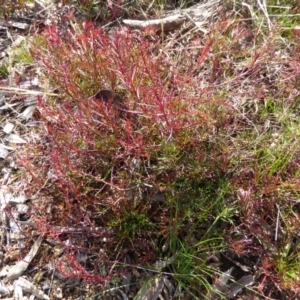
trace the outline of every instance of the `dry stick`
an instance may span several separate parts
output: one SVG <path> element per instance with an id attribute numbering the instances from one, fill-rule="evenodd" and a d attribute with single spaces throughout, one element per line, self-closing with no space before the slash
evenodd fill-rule
<path id="1" fill-rule="evenodd" d="M 5 93 L 14 93 L 24 95 L 42 95 L 55 96 L 59 96 L 59 94 L 53 93 L 44 92 L 40 91 L 30 90 L 18 88 L 12 87 L 0 87 L 0 91 L 3 91 Z"/>
<path id="2" fill-rule="evenodd" d="M 140 28 L 153 27 L 157 29 L 159 29 L 163 28 L 163 31 L 169 31 L 174 30 L 181 26 L 183 24 L 186 19 L 186 17 L 181 14 L 178 14 L 171 16 L 160 19 L 144 21 L 136 20 L 123 20 L 123 23 L 128 26 L 134 28 Z"/>
<path id="3" fill-rule="evenodd" d="M 170 13 L 166 17 L 153 20 L 148 20 L 144 21 L 138 20 L 123 20 L 124 24 L 132 28 L 143 29 L 147 27 L 152 27 L 158 30 L 167 31 L 171 31 L 176 29 L 180 27 L 185 21 L 191 20 L 195 24 L 199 23 L 197 27 L 201 24 L 206 22 L 210 17 L 214 16 L 217 12 L 217 7 L 222 1 L 218 0 L 213 1 L 211 0 L 196 5 L 188 9 L 176 10 Z"/>

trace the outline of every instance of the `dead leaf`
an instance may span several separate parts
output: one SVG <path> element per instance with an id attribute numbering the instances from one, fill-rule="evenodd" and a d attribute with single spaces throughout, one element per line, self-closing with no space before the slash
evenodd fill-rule
<path id="1" fill-rule="evenodd" d="M 160 274 L 157 275 L 151 278 L 143 284 L 143 285 L 135 297 L 134 300 L 157 300 L 158 297 L 161 293 L 163 289 L 164 285 L 164 279 L 162 275 Z"/>
<path id="2" fill-rule="evenodd" d="M 9 280 L 15 279 L 19 277 L 25 271 L 32 260 L 36 254 L 40 246 L 43 239 L 43 237 L 41 234 L 35 242 L 30 251 L 24 258 L 24 259 L 18 262 L 13 266 L 9 268 L 9 270 L 7 271 L 6 278 L 2 281 L 6 282 Z M 2 271 L 4 270 L 1 270 L 1 274 L 3 274 Z"/>
<path id="3" fill-rule="evenodd" d="M 8 143 L 17 144 L 23 144 L 27 143 L 26 141 L 19 136 L 15 134 L 10 134 L 6 139 L 6 141 L 10 142 Z"/>
<path id="4" fill-rule="evenodd" d="M 30 293 L 36 297 L 40 299 L 46 300 L 50 300 L 50 298 L 44 293 L 30 282 L 22 277 L 21 277 L 16 281 L 15 285 L 19 287 L 24 291 L 28 293 Z"/>
<path id="5" fill-rule="evenodd" d="M 28 120 L 32 117 L 36 108 L 36 105 L 30 105 L 32 106 L 28 106 L 21 114 L 20 117 L 25 120 L 27 121 Z"/>
<path id="6" fill-rule="evenodd" d="M 0 282 L 0 294 L 5 295 L 7 295 L 11 293 L 12 289 L 12 285 L 8 286 L 6 286 L 1 280 Z"/>
<path id="7" fill-rule="evenodd" d="M 242 289 L 253 284 L 254 282 L 254 277 L 251 275 L 246 275 L 239 279 L 238 281 L 233 283 L 229 285 L 229 291 L 227 294 L 228 297 L 232 298 L 236 296 Z"/>
<path id="8" fill-rule="evenodd" d="M 12 131 L 14 127 L 14 124 L 9 122 L 8 124 L 7 122 L 3 129 L 3 132 L 7 134 L 10 134 Z"/>
<path id="9" fill-rule="evenodd" d="M 212 292 L 211 295 L 211 299 L 218 299 L 220 294 L 224 294 L 228 289 L 227 283 L 230 278 L 231 278 L 231 274 L 233 270 L 233 267 L 222 273 L 216 281 L 213 287 L 215 292 Z"/>
<path id="10" fill-rule="evenodd" d="M 2 144 L 0 144 L 0 158 L 5 159 L 8 155 L 9 153 L 6 146 Z"/>

